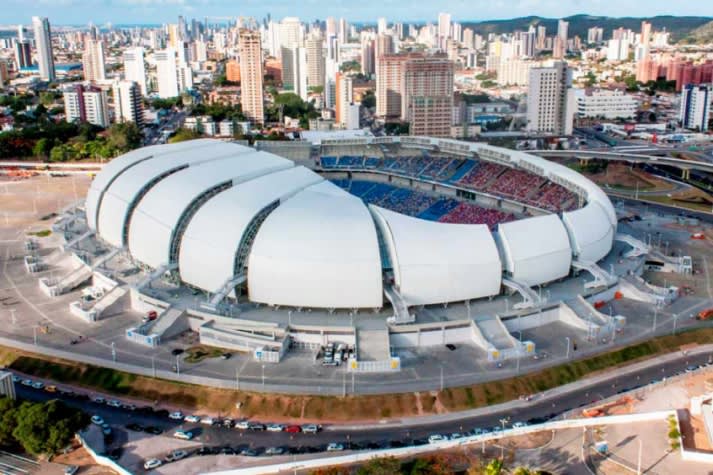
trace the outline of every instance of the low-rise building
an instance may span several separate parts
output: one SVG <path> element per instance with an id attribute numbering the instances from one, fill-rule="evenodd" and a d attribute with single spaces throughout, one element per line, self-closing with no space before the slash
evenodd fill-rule
<path id="1" fill-rule="evenodd" d="M 621 90 L 601 90 L 588 89 L 584 90 L 579 90 L 576 98 L 577 102 L 577 114 L 579 117 L 612 119 L 630 119 L 635 117 L 638 108 L 638 104 L 635 98 Z"/>

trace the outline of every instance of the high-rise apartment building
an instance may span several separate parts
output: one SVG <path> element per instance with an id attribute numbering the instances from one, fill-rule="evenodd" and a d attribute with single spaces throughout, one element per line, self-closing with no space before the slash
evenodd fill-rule
<path id="1" fill-rule="evenodd" d="M 683 127 L 688 129 L 702 131 L 707 131 L 712 117 L 711 110 L 713 99 L 713 85 L 707 84 L 702 84 L 696 85 L 692 84 L 688 84 L 683 87 L 682 92 L 680 111 L 680 120 Z"/>
<path id="2" fill-rule="evenodd" d="M 402 70 L 404 62 L 408 59 L 409 54 L 396 54 L 394 55 L 383 55 L 377 59 L 376 70 L 376 115 L 385 119 L 400 119 L 402 110 L 401 103 Z"/>
<path id="3" fill-rule="evenodd" d="M 301 47 L 288 48 L 284 47 L 281 49 L 282 63 L 282 67 L 283 89 L 291 91 L 298 95 L 305 101 L 308 96 L 307 71 L 307 57 L 305 48 Z"/>
<path id="4" fill-rule="evenodd" d="M 325 60 L 323 44 L 323 37 L 319 34 L 314 34 L 306 39 L 305 43 L 307 67 L 307 81 L 309 87 L 324 87 L 325 71 Z"/>
<path id="5" fill-rule="evenodd" d="M 394 39 L 392 35 L 388 34 L 378 34 L 375 43 L 375 57 L 378 58 L 383 55 L 392 54 L 395 52 Z"/>
<path id="6" fill-rule="evenodd" d="M 142 95 L 148 95 L 144 58 L 144 47 L 134 47 L 126 49 L 123 53 L 124 73 L 124 78 L 127 80 L 136 82 L 138 85 Z"/>
<path id="7" fill-rule="evenodd" d="M 449 137 L 452 118 L 454 74 L 454 63 L 443 55 L 432 56 L 410 57 L 403 63 L 401 92 L 402 102 L 402 119 L 408 122 L 410 135 L 442 137 Z"/>
<path id="8" fill-rule="evenodd" d="M 40 78 L 46 81 L 54 81 L 56 77 L 51 36 L 51 30 L 49 20 L 45 17 L 40 17 L 34 16 L 32 19 L 35 41 Z"/>
<path id="9" fill-rule="evenodd" d="M 134 122 L 138 127 L 142 127 L 144 123 L 142 95 L 140 87 L 135 81 L 128 80 L 114 82 L 113 89 L 114 109 L 115 121 L 120 122 Z"/>
<path id="10" fill-rule="evenodd" d="M 92 38 L 90 35 L 86 35 L 84 41 L 84 51 L 82 57 L 83 74 L 85 81 L 95 82 L 104 80 L 106 77 L 104 51 L 104 47 L 103 42 L 99 39 Z"/>
<path id="11" fill-rule="evenodd" d="M 447 39 L 451 38 L 451 15 L 447 13 L 439 13 L 438 18 L 438 46 L 444 49 Z"/>
<path id="12" fill-rule="evenodd" d="M 31 43 L 27 40 L 19 40 L 19 39 L 14 42 L 14 51 L 16 68 L 19 69 L 28 67 L 32 65 Z"/>
<path id="13" fill-rule="evenodd" d="M 376 72 L 375 40 L 369 37 L 363 37 L 361 44 L 361 73 L 368 77 Z"/>
<path id="14" fill-rule="evenodd" d="M 154 55 L 156 63 L 158 90 L 158 96 L 161 98 L 168 98 L 175 97 L 184 91 L 193 87 L 192 72 L 191 68 L 184 62 L 179 60 L 179 56 L 174 48 L 168 48 L 164 50 L 156 51 Z"/>
<path id="15" fill-rule="evenodd" d="M 573 120 L 575 109 L 575 97 L 572 85 L 572 72 L 564 61 L 555 61 L 552 66 L 531 68 L 529 82 L 527 103 L 528 107 L 527 114 L 527 128 L 529 132 L 558 135 L 571 135 L 573 127 Z"/>
<path id="16" fill-rule="evenodd" d="M 66 90 L 63 92 L 65 108 L 65 115 L 67 122 L 85 122 L 105 128 L 109 126 L 109 118 L 106 93 L 100 89 L 96 88 L 86 88 L 79 85 Z"/>
<path id="17" fill-rule="evenodd" d="M 379 17 L 377 21 L 377 34 L 383 34 L 387 32 L 388 27 L 386 18 L 382 17 Z"/>
<path id="18" fill-rule="evenodd" d="M 226 80 L 230 82 L 240 82 L 241 77 L 240 72 L 240 65 L 239 61 L 235 60 L 230 60 L 226 62 L 225 66 Z"/>
<path id="19" fill-rule="evenodd" d="M 240 32 L 239 46 L 241 93 L 241 101 L 243 114 L 247 117 L 249 121 L 260 124 L 264 123 L 263 71 L 263 61 L 260 32 L 245 29 Z"/>
<path id="20" fill-rule="evenodd" d="M 343 126 L 348 122 L 348 115 L 349 111 L 347 106 L 353 102 L 353 81 L 351 77 L 340 72 L 336 74 L 335 85 L 335 121 Z"/>

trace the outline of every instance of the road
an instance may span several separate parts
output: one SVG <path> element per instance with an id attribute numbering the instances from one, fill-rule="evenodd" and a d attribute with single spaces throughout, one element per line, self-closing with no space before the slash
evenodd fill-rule
<path id="1" fill-rule="evenodd" d="M 678 355 L 673 360 L 621 375 L 619 370 L 599 383 L 578 389 L 579 385 L 572 391 L 551 397 L 536 398 L 524 409 L 499 409 L 495 405 L 492 412 L 474 417 L 462 416 L 455 422 L 415 418 L 400 422 L 348 428 L 337 426 L 329 426 L 317 434 L 290 434 L 282 432 L 255 432 L 171 421 L 164 415 L 117 409 L 75 398 L 58 396 L 70 405 L 101 416 L 111 425 L 122 428 L 132 422 L 147 426 L 156 426 L 169 433 L 178 428 L 190 430 L 197 434 L 197 440 L 205 445 L 213 447 L 232 447 L 240 450 L 246 447 L 261 449 L 269 447 L 291 447 L 297 452 L 322 451 L 329 442 L 341 442 L 355 449 L 394 447 L 415 443 L 424 443 L 428 436 L 435 433 L 446 434 L 469 431 L 475 428 L 493 428 L 501 426 L 501 419 L 508 419 L 506 426 L 519 421 L 536 423 L 557 417 L 566 412 L 622 392 L 628 391 L 682 372 L 690 365 L 704 365 L 710 362 L 713 355 L 705 353 L 696 355 Z M 58 395 L 17 385 L 18 397 L 42 402 Z"/>

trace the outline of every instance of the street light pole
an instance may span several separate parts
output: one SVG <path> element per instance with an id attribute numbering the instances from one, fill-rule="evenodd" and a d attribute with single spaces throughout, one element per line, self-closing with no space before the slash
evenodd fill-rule
<path id="1" fill-rule="evenodd" d="M 440 366 L 440 390 L 443 391 L 444 387 L 444 377 L 443 366 Z"/>
<path id="2" fill-rule="evenodd" d="M 111 345 L 112 358 L 113 362 L 116 362 L 116 353 L 115 342 L 112 342 Z"/>
<path id="3" fill-rule="evenodd" d="M 676 332 L 676 330 L 678 314 L 674 313 L 673 315 L 674 319 L 673 324 L 673 330 L 672 334 L 675 336 Z"/>
<path id="4" fill-rule="evenodd" d="M 570 351 L 571 343 L 570 337 L 565 337 L 565 338 L 567 342 L 566 359 L 569 359 L 569 355 Z"/>
<path id="5" fill-rule="evenodd" d="M 179 355 L 176 355 L 176 371 L 179 376 L 180 374 L 180 366 Z"/>
<path id="6" fill-rule="evenodd" d="M 35 346 L 37 346 L 38 342 L 37 337 L 37 325 L 33 326 L 33 341 Z"/>
<path id="7" fill-rule="evenodd" d="M 262 385 L 264 388 L 265 384 L 265 374 L 264 369 L 265 371 L 265 366 L 263 363 L 261 367 L 262 369 Z"/>
<path id="8" fill-rule="evenodd" d="M 653 326 L 653 330 L 651 331 L 655 332 L 656 328 L 657 320 L 657 311 L 658 307 L 657 304 L 654 308 L 654 315 Z"/>
<path id="9" fill-rule="evenodd" d="M 155 360 L 155 356 L 152 355 L 151 360 L 152 366 L 152 370 L 153 378 L 156 378 L 156 373 Z"/>

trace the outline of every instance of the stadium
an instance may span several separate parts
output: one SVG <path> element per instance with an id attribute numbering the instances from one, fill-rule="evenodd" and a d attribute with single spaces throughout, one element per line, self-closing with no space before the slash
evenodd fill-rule
<path id="1" fill-rule="evenodd" d="M 121 287 L 131 294 L 131 308 L 142 312 L 156 310 L 161 318 L 127 330 L 126 337 L 150 346 L 187 327 L 199 332 L 202 343 L 253 351 L 260 358 L 278 362 L 290 347 L 315 347 L 335 340 L 360 349 L 359 360 L 388 361 L 385 368 L 395 369 L 393 347 L 429 345 L 429 331 L 439 332 L 438 342 L 470 340 L 487 351 L 490 360 L 533 349 L 533 343 L 513 340 L 506 329 L 506 315 L 551 312 L 556 305 L 543 295 L 543 287 L 566 281 L 584 271 L 592 277 L 575 291 L 591 298 L 616 289 L 617 279 L 597 264 L 613 250 L 618 220 L 612 203 L 600 188 L 572 169 L 526 153 L 475 143 L 423 137 L 366 137 L 323 141 L 317 144 L 271 144 L 271 152 L 243 145 L 208 139 L 147 147 L 127 153 L 106 164 L 92 182 L 84 204 L 63 225 L 68 249 L 81 257 L 95 281 L 110 282 L 103 295 Z M 514 305 L 501 309 L 493 307 L 500 297 L 515 295 Z M 60 293 L 70 285 L 44 280 L 48 292 Z M 448 314 L 435 323 L 428 309 L 436 307 Z M 75 303 L 76 314 L 105 309 Z M 597 327 L 604 328 L 613 323 L 601 315 Z M 357 332 L 357 321 L 368 321 L 374 324 Z M 497 330 L 487 330 L 486 319 L 494 319 Z M 583 327 L 582 319 L 574 315 L 575 326 Z M 507 334 L 498 343 L 497 331 Z M 292 316 L 303 315 L 298 326 Z"/>

